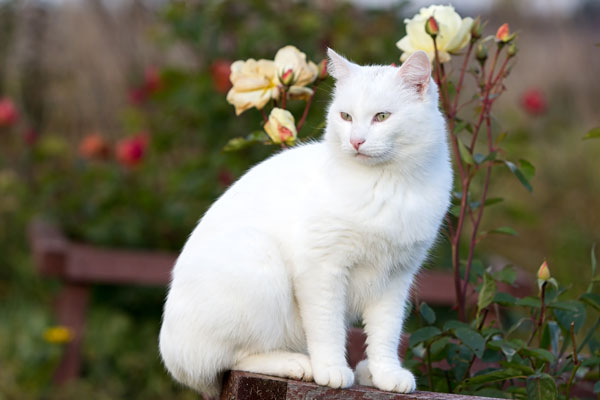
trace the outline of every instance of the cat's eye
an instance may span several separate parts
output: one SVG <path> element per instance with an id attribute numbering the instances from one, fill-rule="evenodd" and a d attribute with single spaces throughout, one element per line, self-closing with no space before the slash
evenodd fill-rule
<path id="1" fill-rule="evenodd" d="M 352 120 L 352 116 L 349 114 L 345 112 L 341 112 L 340 115 L 343 120 L 351 122 Z"/>
<path id="2" fill-rule="evenodd" d="M 373 120 L 375 122 L 381 122 L 386 120 L 391 114 L 390 112 L 380 112 L 374 115 Z"/>

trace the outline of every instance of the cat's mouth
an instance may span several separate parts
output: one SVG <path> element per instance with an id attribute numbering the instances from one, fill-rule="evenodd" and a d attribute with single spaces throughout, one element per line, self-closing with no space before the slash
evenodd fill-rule
<path id="1" fill-rule="evenodd" d="M 371 156 L 360 152 L 356 152 L 355 155 L 356 158 L 361 159 L 367 159 L 371 158 Z"/>

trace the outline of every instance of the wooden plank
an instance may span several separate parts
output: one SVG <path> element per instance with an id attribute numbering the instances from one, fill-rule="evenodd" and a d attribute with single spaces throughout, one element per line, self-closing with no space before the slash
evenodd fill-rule
<path id="1" fill-rule="evenodd" d="M 232 371 L 226 375 L 221 400 L 253 400 L 257 399 L 278 400 L 307 400 L 311 399 L 328 400 L 340 399 L 373 400 L 478 400 L 491 399 L 481 397 L 418 391 L 408 394 L 403 394 L 381 391 L 374 388 L 356 385 L 346 389 L 334 389 L 318 385 L 313 382 L 305 382 L 286 379 L 238 371 Z"/>
<path id="2" fill-rule="evenodd" d="M 165 285 L 169 283 L 171 271 L 176 260 L 176 254 L 161 252 L 117 250 L 101 248 L 94 246 L 76 243 L 72 243 L 69 247 L 65 275 L 68 279 L 81 282 L 152 285 Z"/>

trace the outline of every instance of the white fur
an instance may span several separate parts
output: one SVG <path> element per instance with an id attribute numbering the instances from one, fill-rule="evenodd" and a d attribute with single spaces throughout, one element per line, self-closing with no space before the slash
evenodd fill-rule
<path id="1" fill-rule="evenodd" d="M 349 387 L 355 380 L 345 358 L 345 338 L 348 324 L 362 318 L 366 326 L 368 362 L 363 362 L 356 375 L 359 382 L 386 390 L 406 392 L 416 389 L 413 375 L 402 367 L 397 352 L 406 303 L 413 278 L 438 234 L 439 225 L 448 207 L 452 180 L 444 120 L 438 109 L 437 87 L 429 77 L 429 61 L 423 52 L 412 57 L 400 68 L 389 66 L 356 66 L 330 50 L 331 72 L 338 79 L 328 114 L 325 140 L 281 152 L 251 169 L 213 204 L 192 233 L 174 268 L 160 335 L 160 351 L 166 367 L 177 380 L 211 397 L 219 394 L 223 371 L 235 369 L 308 380 L 333 387 Z M 384 122 L 373 122 L 373 116 L 381 111 L 392 113 Z M 357 152 L 349 141 L 355 135 L 365 140 Z M 352 115 L 352 122 L 341 119 L 341 111 Z"/>

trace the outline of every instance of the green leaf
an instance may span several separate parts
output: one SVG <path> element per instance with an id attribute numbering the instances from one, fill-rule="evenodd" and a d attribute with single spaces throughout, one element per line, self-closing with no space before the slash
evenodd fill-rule
<path id="1" fill-rule="evenodd" d="M 485 339 L 476 331 L 470 328 L 458 328 L 455 332 L 456 336 L 461 340 L 463 344 L 470 348 L 475 354 L 478 358 L 482 357 L 485 350 Z"/>
<path id="2" fill-rule="evenodd" d="M 588 131 L 586 135 L 582 138 L 583 140 L 594 139 L 600 138 L 600 127 L 595 127 Z"/>
<path id="3" fill-rule="evenodd" d="M 523 348 L 520 352 L 522 355 L 535 358 L 544 362 L 550 363 L 554 361 L 555 357 L 550 351 L 544 349 L 538 348 Z"/>
<path id="4" fill-rule="evenodd" d="M 560 329 L 558 325 L 555 321 L 548 321 L 544 326 L 544 328 L 542 332 L 542 336 L 540 344 L 540 348 L 546 348 L 550 347 L 554 355 L 558 355 L 558 345 L 560 337 Z"/>
<path id="5" fill-rule="evenodd" d="M 478 296 L 477 307 L 477 315 L 482 310 L 488 306 L 493 301 L 496 291 L 496 283 L 494 279 L 486 272 L 485 272 L 483 276 L 483 282 Z"/>
<path id="6" fill-rule="evenodd" d="M 600 381 L 596 382 L 596 383 L 593 388 L 593 393 L 600 393 Z"/>
<path id="7" fill-rule="evenodd" d="M 554 316 L 555 316 L 562 329 L 568 332 L 570 331 L 570 325 L 572 321 L 574 324 L 574 329 L 576 334 L 581 327 L 585 320 L 586 314 L 585 306 L 582 303 L 575 300 L 569 300 L 562 303 L 568 303 L 576 310 L 574 311 L 559 309 L 553 309 Z"/>
<path id="8" fill-rule="evenodd" d="M 528 296 L 517 300 L 516 304 L 519 306 L 530 307 L 539 308 L 541 307 L 541 303 L 539 299 L 534 297 Z"/>
<path id="9" fill-rule="evenodd" d="M 422 342 L 424 342 L 442 333 L 438 328 L 432 326 L 428 326 L 419 329 L 410 335 L 409 343 L 409 347 L 412 347 Z"/>
<path id="10" fill-rule="evenodd" d="M 517 369 L 509 368 L 505 369 L 501 369 L 490 372 L 472 377 L 467 379 L 457 387 L 455 392 L 458 392 L 465 387 L 476 385 L 505 381 L 506 380 L 516 378 L 525 378 L 523 372 Z"/>
<path id="11" fill-rule="evenodd" d="M 420 313 L 425 320 L 428 324 L 432 324 L 436 321 L 436 316 L 434 310 L 424 302 L 422 302 L 420 306 Z"/>
<path id="12" fill-rule="evenodd" d="M 513 236 L 518 236 L 518 234 L 513 228 L 508 226 L 503 226 L 505 227 L 501 227 L 493 229 L 487 232 L 488 233 L 492 233 L 503 234 Z"/>
<path id="13" fill-rule="evenodd" d="M 474 160 L 477 164 L 481 164 L 487 161 L 492 161 L 496 159 L 497 152 L 493 151 L 486 155 L 480 154 L 482 153 L 477 153 L 473 155 Z"/>
<path id="14" fill-rule="evenodd" d="M 493 302 L 503 306 L 510 306 L 515 305 L 517 301 L 515 297 L 507 293 L 501 292 L 497 293 L 496 293 L 494 297 Z"/>
<path id="15" fill-rule="evenodd" d="M 270 140 L 267 134 L 263 131 L 255 131 L 244 137 L 237 137 L 229 140 L 222 150 L 227 151 L 235 151 L 243 149 L 248 147 L 254 144 L 262 142 L 267 142 Z"/>
<path id="16" fill-rule="evenodd" d="M 497 198 L 489 198 L 484 202 L 485 206 L 493 205 L 504 201 L 504 199 L 499 197 L 495 197 Z"/>
<path id="17" fill-rule="evenodd" d="M 521 169 L 523 173 L 528 180 L 531 180 L 535 174 L 535 167 L 528 161 L 524 159 L 520 159 L 519 161 Z"/>
<path id="18" fill-rule="evenodd" d="M 586 304 L 587 304 L 592 307 L 598 311 L 600 311 L 600 295 L 595 293 L 584 293 L 584 294 L 580 296 L 580 300 Z"/>
<path id="19" fill-rule="evenodd" d="M 467 347 L 463 345 L 458 345 L 454 343 L 448 343 L 448 352 L 447 361 L 452 367 L 456 380 L 462 380 L 466 374 L 473 356 L 473 352 Z"/>
<path id="20" fill-rule="evenodd" d="M 516 268 L 512 265 L 507 265 L 501 270 L 496 272 L 494 275 L 495 278 L 510 285 L 514 285 L 515 280 L 516 282 L 517 273 Z"/>
<path id="21" fill-rule="evenodd" d="M 520 169 L 513 163 L 505 160 L 504 162 L 505 164 L 509 169 L 517 178 L 521 183 L 530 193 L 534 190 L 526 177 Z"/>
<path id="22" fill-rule="evenodd" d="M 469 131 L 472 131 L 472 127 L 470 127 L 470 123 L 466 122 L 468 121 L 460 120 L 462 121 L 456 121 L 458 122 L 454 125 L 453 132 L 455 134 L 457 134 L 461 132 L 466 129 Z"/>
<path id="23" fill-rule="evenodd" d="M 467 148 L 457 136 L 457 140 L 459 152 L 461 159 L 467 164 L 472 165 L 476 164 L 471 154 Z"/>
<path id="24" fill-rule="evenodd" d="M 554 379 L 550 375 L 543 373 L 537 373 L 527 378 L 526 384 L 528 400 L 556 400 L 558 395 L 556 385 Z"/>
<path id="25" fill-rule="evenodd" d="M 444 325 L 443 331 L 450 331 L 461 328 L 469 328 L 471 327 L 467 324 L 463 322 L 456 320 L 448 320 Z"/>

